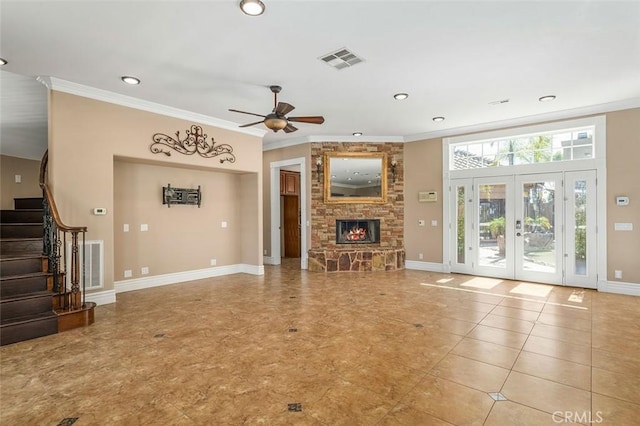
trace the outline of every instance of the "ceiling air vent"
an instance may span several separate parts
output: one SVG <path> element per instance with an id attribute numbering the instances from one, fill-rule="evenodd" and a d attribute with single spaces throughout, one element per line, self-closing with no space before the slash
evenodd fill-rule
<path id="1" fill-rule="evenodd" d="M 343 48 L 334 52 L 324 55 L 318 58 L 327 64 L 339 70 L 342 69 L 347 68 L 364 61 L 364 60 L 352 52 L 345 48 Z"/>

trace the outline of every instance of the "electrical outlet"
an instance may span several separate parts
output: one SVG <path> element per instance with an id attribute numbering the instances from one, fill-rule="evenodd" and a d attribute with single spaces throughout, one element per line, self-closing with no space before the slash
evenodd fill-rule
<path id="1" fill-rule="evenodd" d="M 131 278 L 132 276 L 132 270 L 125 270 L 124 273 L 124 278 Z"/>
<path id="2" fill-rule="evenodd" d="M 622 279 L 622 271 L 620 270 L 615 270 L 614 273 L 614 278 L 617 279 Z"/>
<path id="3" fill-rule="evenodd" d="M 212 266 L 216 266 L 217 262 L 217 260 L 215 259 L 211 259 L 210 261 L 210 265 Z"/>
<path id="4" fill-rule="evenodd" d="M 129 232 L 129 224 L 124 224 L 123 227 L 123 232 Z"/>
<path id="5" fill-rule="evenodd" d="M 222 221 L 221 224 L 221 228 L 227 228 L 228 226 L 228 225 L 227 221 Z"/>
<path id="6" fill-rule="evenodd" d="M 140 231 L 144 232 L 148 231 L 149 227 L 148 228 L 148 224 L 141 224 L 140 229 Z"/>
<path id="7" fill-rule="evenodd" d="M 147 275 L 149 272 L 149 268 L 147 267 L 142 267 L 141 270 L 141 275 Z"/>
<path id="8" fill-rule="evenodd" d="M 436 220 L 432 220 L 431 222 L 431 226 L 434 227 L 438 226 L 438 221 Z"/>
<path id="9" fill-rule="evenodd" d="M 423 253 L 419 253 L 418 256 L 419 260 L 423 260 Z"/>
<path id="10" fill-rule="evenodd" d="M 15 177 L 15 183 L 20 183 L 22 182 L 21 177 L 21 175 L 20 174 L 16 174 Z"/>
<path id="11" fill-rule="evenodd" d="M 264 253 L 265 257 L 267 255 L 267 251 L 265 248 Z"/>

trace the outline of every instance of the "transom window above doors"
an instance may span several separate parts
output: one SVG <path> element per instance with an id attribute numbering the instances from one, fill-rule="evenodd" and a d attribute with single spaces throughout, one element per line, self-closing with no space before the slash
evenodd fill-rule
<path id="1" fill-rule="evenodd" d="M 532 133 L 508 135 L 489 139 L 475 140 L 449 144 L 449 170 L 462 170 L 514 166 L 565 161 L 593 159 L 595 155 L 595 125 L 582 126 L 584 127 L 557 129 L 550 131 L 539 131 Z"/>

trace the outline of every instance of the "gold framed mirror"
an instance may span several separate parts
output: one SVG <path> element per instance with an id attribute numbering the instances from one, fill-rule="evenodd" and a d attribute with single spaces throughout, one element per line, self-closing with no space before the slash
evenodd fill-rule
<path id="1" fill-rule="evenodd" d="M 387 158 L 385 153 L 330 152 L 324 154 L 324 198 L 326 203 L 385 203 L 387 199 Z"/>

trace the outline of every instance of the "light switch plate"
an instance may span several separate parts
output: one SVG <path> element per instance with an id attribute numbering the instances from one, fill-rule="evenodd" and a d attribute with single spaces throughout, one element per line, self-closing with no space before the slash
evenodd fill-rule
<path id="1" fill-rule="evenodd" d="M 148 228 L 148 224 L 141 224 L 140 229 L 143 233 L 144 232 L 148 231 L 149 227 Z"/>

